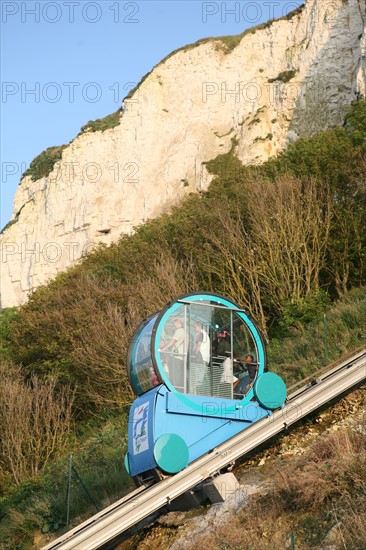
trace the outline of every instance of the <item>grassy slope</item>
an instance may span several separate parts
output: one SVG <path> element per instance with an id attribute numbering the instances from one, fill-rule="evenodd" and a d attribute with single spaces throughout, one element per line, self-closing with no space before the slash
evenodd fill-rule
<path id="1" fill-rule="evenodd" d="M 97 509 L 102 509 L 120 498 L 132 489 L 132 481 L 124 470 L 123 458 L 127 448 L 127 412 L 122 411 L 118 414 L 110 415 L 98 420 L 94 419 L 81 425 L 71 444 L 69 453 L 59 456 L 42 474 L 15 487 L 0 499 L 0 534 L 1 548 L 11 550 L 32 548 L 34 540 L 46 533 L 66 530 L 68 473 L 71 453 L 73 457 L 72 462 L 88 492 L 83 487 L 74 474 L 72 477 L 70 515 L 71 525 L 77 524 L 95 513 Z"/>
<path id="2" fill-rule="evenodd" d="M 268 357 L 270 370 L 278 373 L 285 379 L 288 386 L 298 381 L 324 367 L 325 364 L 336 361 L 347 353 L 361 346 L 366 347 L 366 288 L 361 289 L 354 289 L 341 300 L 335 303 L 326 310 L 326 317 L 325 321 L 323 312 L 318 314 L 318 318 L 309 323 L 299 322 L 290 329 L 291 335 L 284 338 L 274 338 L 270 340 L 268 348 Z"/>
<path id="3" fill-rule="evenodd" d="M 195 541 L 195 546 L 221 549 L 264 550 L 275 548 L 291 548 L 291 536 L 293 536 L 296 550 L 331 549 L 354 549 L 361 550 L 365 548 L 366 532 L 366 427 L 364 415 L 357 415 L 357 420 L 352 427 L 342 428 L 315 438 L 312 444 L 299 455 L 279 457 L 257 472 L 261 476 L 265 475 L 270 483 L 270 489 L 254 497 L 226 522 L 217 527 L 213 527 L 208 535 L 204 535 Z M 357 392 L 363 394 L 363 409 L 365 405 L 365 386 Z"/>

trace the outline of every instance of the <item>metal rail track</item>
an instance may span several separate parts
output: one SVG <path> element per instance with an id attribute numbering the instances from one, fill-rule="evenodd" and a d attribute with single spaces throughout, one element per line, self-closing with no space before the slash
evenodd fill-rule
<path id="1" fill-rule="evenodd" d="M 182 494 L 219 472 L 230 464 L 310 413 L 316 410 L 366 379 L 366 349 L 330 369 L 320 374 L 316 379 L 292 393 L 283 408 L 275 411 L 268 417 L 257 422 L 239 434 L 212 450 L 179 473 L 147 488 L 139 488 L 43 548 L 43 550 L 90 550 L 99 548 Z"/>

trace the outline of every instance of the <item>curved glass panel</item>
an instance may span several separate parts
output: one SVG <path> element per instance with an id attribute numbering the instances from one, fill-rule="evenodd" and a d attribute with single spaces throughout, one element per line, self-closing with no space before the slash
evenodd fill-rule
<path id="1" fill-rule="evenodd" d="M 194 296 L 188 296 L 179 300 L 165 312 L 158 324 L 155 347 L 155 355 L 163 379 L 167 379 L 176 391 L 186 394 L 240 399 L 250 391 L 258 373 L 259 347 L 264 350 L 257 330 L 247 316 L 232 304 L 232 308 L 226 306 L 227 301 L 219 298 L 213 299 L 198 299 Z M 264 354 L 261 350 L 261 371 L 264 367 Z"/>
<path id="2" fill-rule="evenodd" d="M 141 395 L 152 388 L 160 384 L 158 375 L 154 368 L 151 353 L 151 344 L 153 327 L 157 318 L 157 313 L 145 324 L 139 329 L 138 329 L 130 346 L 128 363 L 130 383 L 134 391 L 137 395 Z"/>
<path id="3" fill-rule="evenodd" d="M 258 374 L 259 366 L 259 356 L 257 344 L 250 329 L 241 316 L 237 313 L 233 313 L 232 320 L 233 348 L 233 367 L 234 387 L 234 397 L 240 397 L 247 394 L 252 387 Z M 261 366 L 263 370 L 264 365 Z"/>
<path id="4" fill-rule="evenodd" d="M 163 324 L 159 344 L 159 353 L 164 372 L 171 383 L 178 392 L 186 393 L 187 383 L 187 365 L 190 337 L 188 330 L 188 323 L 186 317 L 186 307 L 182 304 L 171 313 Z"/>

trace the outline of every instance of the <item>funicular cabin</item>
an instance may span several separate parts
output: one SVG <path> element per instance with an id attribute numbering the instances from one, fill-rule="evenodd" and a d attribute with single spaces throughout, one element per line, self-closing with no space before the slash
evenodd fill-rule
<path id="1" fill-rule="evenodd" d="M 286 396 L 286 388 L 281 378 L 274 374 L 266 372 L 266 354 L 263 339 L 256 325 L 246 312 L 227 298 L 209 293 L 193 293 L 180 297 L 141 323 L 130 344 L 127 362 L 130 383 L 137 397 L 130 410 L 129 435 L 129 446 L 125 461 L 126 468 L 136 481 L 143 482 L 150 476 L 175 473 L 200 456 L 261 418 L 269 415 L 271 410 L 282 405 Z"/>

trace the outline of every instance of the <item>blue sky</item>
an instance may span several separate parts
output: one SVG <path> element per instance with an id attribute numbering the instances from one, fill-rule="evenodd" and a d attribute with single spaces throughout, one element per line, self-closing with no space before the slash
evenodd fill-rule
<path id="1" fill-rule="evenodd" d="M 235 34 L 270 18 L 282 16 L 300 5 L 302 1 L 268 0 L 251 1 L 147 0 L 138 1 L 108 0 L 91 1 L 85 0 L 49 0 L 33 1 L 1 0 L 1 78 L 2 82 L 1 105 L 1 202 L 0 227 L 4 226 L 10 219 L 14 194 L 21 175 L 33 159 L 47 147 L 71 142 L 86 122 L 102 117 L 118 109 L 129 89 L 158 62 L 173 50 L 204 37 Z"/>

